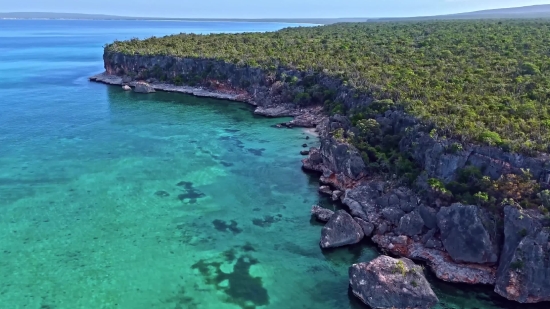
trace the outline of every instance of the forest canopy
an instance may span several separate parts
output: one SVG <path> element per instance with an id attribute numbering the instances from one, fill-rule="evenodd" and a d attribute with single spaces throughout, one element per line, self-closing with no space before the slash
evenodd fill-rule
<path id="1" fill-rule="evenodd" d="M 359 92 L 371 95 L 377 99 L 390 99 L 421 119 L 434 123 L 443 135 L 500 146 L 515 151 L 549 151 L 550 129 L 550 20 L 502 20 L 498 21 L 450 21 L 334 24 L 329 26 L 289 28 L 275 32 L 259 33 L 199 35 L 185 34 L 142 40 L 117 41 L 107 46 L 107 51 L 144 55 L 169 55 L 181 57 L 208 58 L 272 70 L 278 67 L 313 71 L 341 78 L 344 83 Z"/>

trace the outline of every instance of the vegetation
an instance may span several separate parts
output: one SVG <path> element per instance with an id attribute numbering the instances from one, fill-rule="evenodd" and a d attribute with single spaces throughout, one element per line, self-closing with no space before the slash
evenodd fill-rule
<path id="1" fill-rule="evenodd" d="M 540 185 L 534 180 L 528 170 L 524 170 L 520 175 L 514 174 L 507 174 L 502 176 L 496 180 L 491 180 L 488 176 L 483 176 L 480 170 L 473 166 L 469 166 L 459 171 L 457 180 L 446 184 L 437 179 L 429 179 L 428 183 L 433 191 L 439 194 L 438 198 L 442 198 L 450 202 L 460 202 L 466 204 L 472 204 L 497 209 L 502 206 L 510 204 L 514 205 L 518 205 L 524 208 L 534 208 L 539 205 L 539 209 L 546 214 L 550 205 L 546 203 L 549 191 L 547 189 L 539 193 Z"/>
<path id="2" fill-rule="evenodd" d="M 523 269 L 524 267 L 524 262 L 521 260 L 517 260 L 510 264 L 511 269 L 516 270 L 514 271 L 519 271 Z"/>
<path id="3" fill-rule="evenodd" d="M 399 273 L 403 276 L 406 276 L 407 272 L 407 268 L 404 262 L 400 260 L 398 260 L 393 271 L 393 273 Z"/>
<path id="4" fill-rule="evenodd" d="M 417 117 L 436 124 L 438 136 L 456 137 L 466 141 L 477 141 L 517 151 L 546 151 L 550 140 L 550 62 L 550 21 L 535 20 L 511 21 L 444 21 L 397 23 L 355 23 L 306 28 L 291 28 L 269 33 L 221 34 L 205 35 L 184 34 L 144 40 L 133 40 L 113 43 L 107 47 L 110 51 L 144 55 L 169 55 L 223 60 L 242 66 L 248 65 L 272 71 L 279 67 L 315 72 L 336 77 L 358 94 L 373 96 L 380 102 L 398 105 Z M 343 112 L 342 107 L 334 102 L 328 102 L 333 110 Z M 297 103 L 308 100 L 304 94 L 296 98 Z"/>

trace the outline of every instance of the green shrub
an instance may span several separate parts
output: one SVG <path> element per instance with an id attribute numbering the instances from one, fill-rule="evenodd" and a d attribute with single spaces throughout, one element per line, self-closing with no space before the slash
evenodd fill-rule
<path id="1" fill-rule="evenodd" d="M 485 131 L 479 135 L 479 140 L 492 146 L 494 146 L 502 144 L 503 142 L 499 134 L 495 132 L 489 131 Z"/>

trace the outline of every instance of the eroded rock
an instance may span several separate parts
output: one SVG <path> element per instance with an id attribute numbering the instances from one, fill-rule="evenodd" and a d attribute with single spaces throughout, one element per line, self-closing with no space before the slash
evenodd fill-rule
<path id="1" fill-rule="evenodd" d="M 143 82 L 137 82 L 136 84 L 135 82 L 134 92 L 139 93 L 154 93 L 155 91 L 155 90 L 152 86 L 147 83 Z"/>
<path id="2" fill-rule="evenodd" d="M 422 231 L 424 226 L 424 222 L 422 218 L 418 212 L 414 211 L 407 214 L 400 218 L 398 230 L 399 233 L 404 235 L 411 236 L 419 235 Z"/>
<path id="3" fill-rule="evenodd" d="M 505 215 L 504 230 L 504 243 L 497 275 L 495 292 L 509 299 L 523 303 L 533 303 L 545 301 L 550 301 L 550 229 L 542 226 L 540 216 L 533 212 L 523 211 L 511 206 L 507 206 L 504 211 Z"/>
<path id="4" fill-rule="evenodd" d="M 487 216 L 479 207 L 471 205 L 467 206 L 457 203 L 447 207 L 442 207 L 437 215 L 437 223 L 441 233 L 441 239 L 445 248 L 454 261 L 459 262 L 484 264 L 485 263 L 496 263 L 498 259 L 498 247 L 495 232 L 495 227 L 491 226 L 490 221 Z"/>
<path id="5" fill-rule="evenodd" d="M 347 212 L 340 210 L 333 215 L 323 229 L 322 229 L 320 245 L 323 248 L 332 248 L 359 243 L 364 238 L 364 233 L 362 228 Z"/>
<path id="6" fill-rule="evenodd" d="M 315 205 L 313 205 L 311 210 L 311 214 L 318 220 L 322 222 L 328 222 L 333 215 L 334 215 L 334 211 Z"/>
<path id="7" fill-rule="evenodd" d="M 426 309 L 435 306 L 439 301 L 423 274 L 422 268 L 416 265 L 410 260 L 406 258 L 396 259 L 386 256 L 381 256 L 369 263 L 352 264 L 349 271 L 350 283 L 353 294 L 360 299 L 366 304 L 372 308 L 419 309 Z"/>
<path id="8" fill-rule="evenodd" d="M 333 191 L 331 189 L 329 186 L 321 186 L 321 188 L 320 186 L 318 190 L 319 192 L 319 193 L 327 195 L 332 196 Z"/>
<path id="9" fill-rule="evenodd" d="M 387 207 L 389 208 L 384 208 L 382 211 L 382 215 L 389 221 L 393 224 L 397 226 L 399 224 L 400 220 L 405 214 L 400 208 L 394 207 Z"/>
<path id="10" fill-rule="evenodd" d="M 340 198 L 343 194 L 343 192 L 339 190 L 336 190 L 332 192 L 332 197 L 331 197 L 333 201 L 336 201 L 340 199 Z"/>
<path id="11" fill-rule="evenodd" d="M 367 222 L 364 220 L 360 218 L 354 218 L 355 221 L 360 225 L 363 230 L 365 237 L 370 237 L 372 234 L 374 230 L 374 224 Z"/>
<path id="12" fill-rule="evenodd" d="M 309 156 L 306 158 L 302 160 L 302 165 L 303 169 L 310 171 L 319 172 L 323 172 L 324 167 L 323 164 L 323 158 L 318 148 L 311 148 L 309 151 Z"/>

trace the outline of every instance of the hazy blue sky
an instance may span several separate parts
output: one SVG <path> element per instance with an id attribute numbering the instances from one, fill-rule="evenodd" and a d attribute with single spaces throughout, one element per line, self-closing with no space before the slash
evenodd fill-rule
<path id="1" fill-rule="evenodd" d="M 550 0 L 381 0 L 236 0 L 135 0 L 131 1 L 119 0 L 1 0 L 0 11 L 5 12 L 25 11 L 30 12 L 60 12 L 106 14 L 130 16 L 179 17 L 218 17 L 241 18 L 283 17 L 395 17 L 446 14 L 477 10 L 541 4 L 550 4 Z"/>

